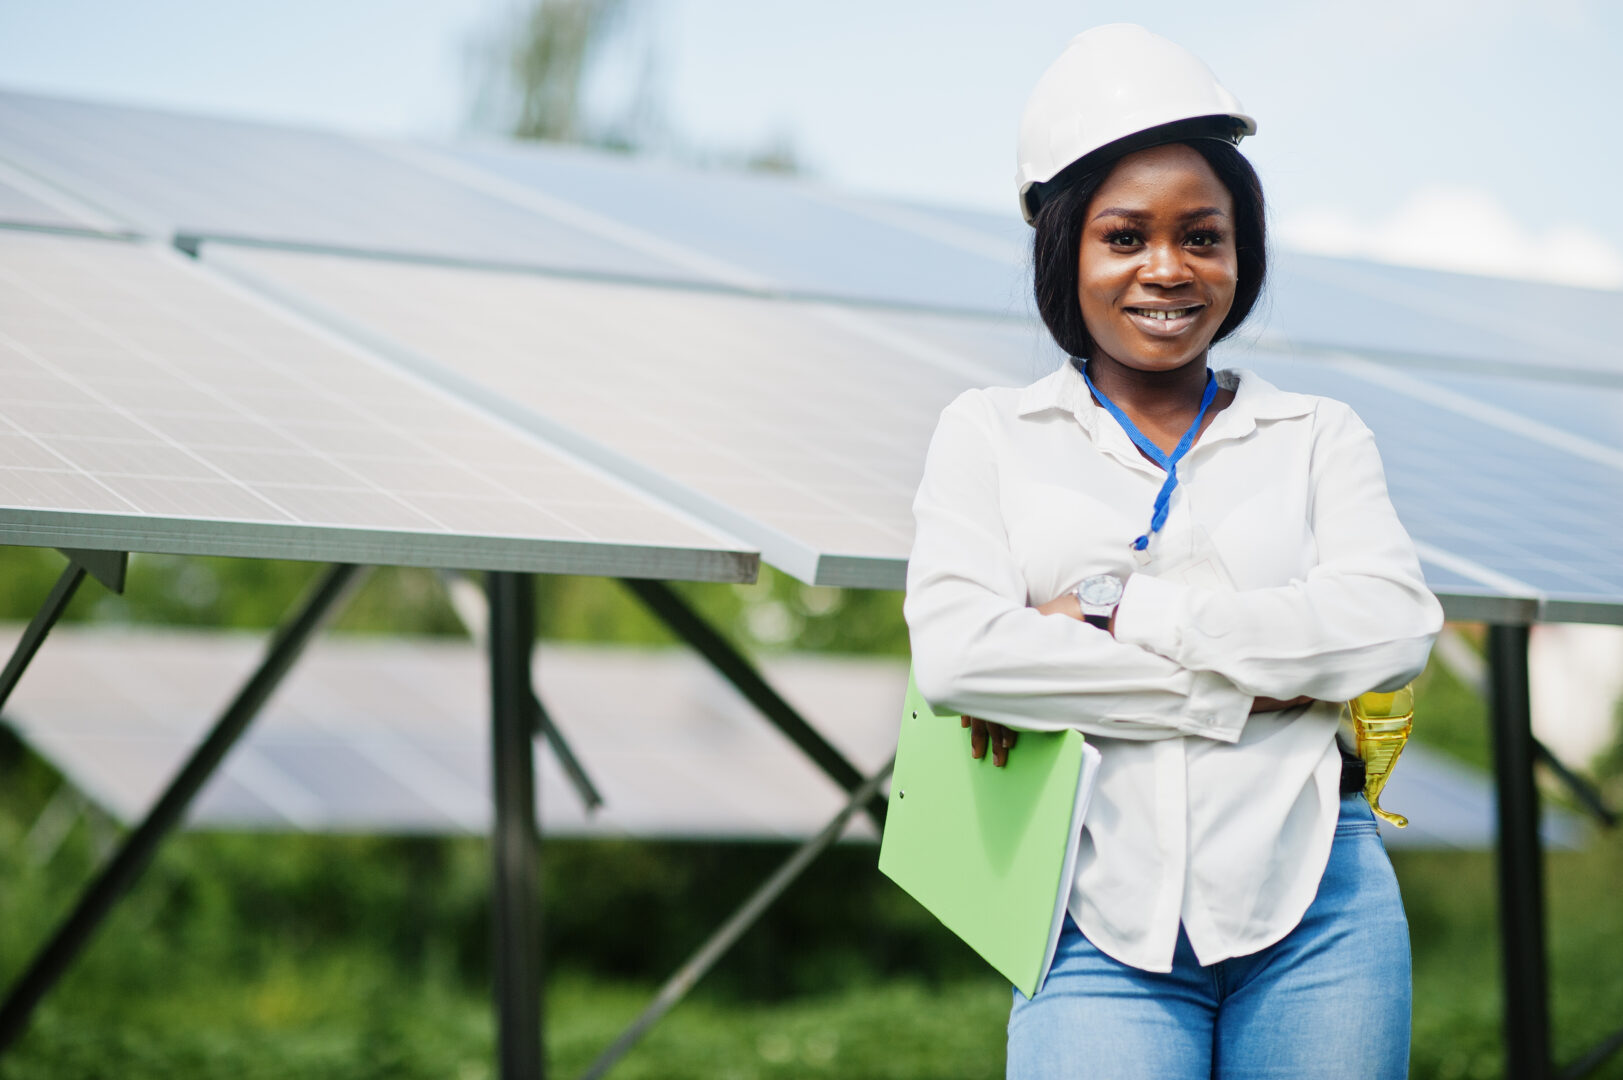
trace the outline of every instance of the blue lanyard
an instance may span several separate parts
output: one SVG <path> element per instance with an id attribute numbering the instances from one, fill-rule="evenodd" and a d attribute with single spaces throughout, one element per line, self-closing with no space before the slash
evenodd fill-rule
<path id="1" fill-rule="evenodd" d="M 1149 439 L 1123 411 L 1093 385 L 1087 374 L 1085 364 L 1078 363 L 1077 367 L 1090 391 L 1097 400 L 1117 421 L 1132 441 L 1154 462 L 1166 471 L 1167 476 L 1156 497 L 1148 532 L 1134 540 L 1131 546 L 1136 551 L 1146 551 L 1151 536 L 1162 528 L 1168 515 L 1170 498 L 1178 483 L 1176 467 L 1191 447 L 1218 389 L 1214 373 L 1209 370 L 1199 412 L 1170 455 L 1166 454 Z"/>

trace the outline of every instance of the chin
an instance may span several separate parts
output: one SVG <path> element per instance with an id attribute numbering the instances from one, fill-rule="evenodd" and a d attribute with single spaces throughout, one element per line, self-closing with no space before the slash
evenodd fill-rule
<path id="1" fill-rule="evenodd" d="M 1196 347 L 1184 346 L 1175 351 L 1155 348 L 1123 349 L 1119 351 L 1104 350 L 1107 356 L 1123 366 L 1146 372 L 1164 372 L 1177 370 L 1192 363 L 1203 362 L 1210 348 L 1210 339 L 1206 338 Z"/>

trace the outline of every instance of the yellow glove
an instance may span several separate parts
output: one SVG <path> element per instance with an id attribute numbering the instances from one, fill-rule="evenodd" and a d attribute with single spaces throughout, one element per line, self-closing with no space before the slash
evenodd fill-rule
<path id="1" fill-rule="evenodd" d="M 1408 826 L 1406 817 L 1383 810 L 1378 804 L 1378 799 L 1412 729 L 1413 715 L 1413 685 L 1409 684 L 1394 693 L 1365 693 L 1347 703 L 1357 754 L 1365 763 L 1365 795 L 1377 815 L 1400 828 Z"/>

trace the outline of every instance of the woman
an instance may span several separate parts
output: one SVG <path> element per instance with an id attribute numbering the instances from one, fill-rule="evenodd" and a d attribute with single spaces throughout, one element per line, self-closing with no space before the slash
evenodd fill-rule
<path id="1" fill-rule="evenodd" d="M 1073 362 L 1027 388 L 969 391 L 942 412 L 918 495 L 906 607 L 919 689 L 935 705 L 976 717 L 973 753 L 1017 754 L 1016 731 L 1080 728 L 1103 755 L 1056 962 L 1035 999 L 1015 991 L 1007 1044 L 1010 1077 L 1341 1077 L 1374 1080 L 1407 1074 L 1410 987 L 1407 927 L 1391 866 L 1336 742 L 1340 703 L 1367 690 L 1397 688 L 1421 671 L 1442 617 L 1389 500 L 1373 436 L 1345 404 L 1277 389 L 1246 370 L 1210 372 L 1207 350 L 1243 322 L 1261 292 L 1266 266 L 1263 201 L 1256 174 L 1233 145 L 1256 125 L 1196 57 L 1140 28 L 1116 24 L 1080 34 L 1037 86 L 1021 124 L 1021 206 L 1035 230 L 1035 293 L 1043 320 Z"/>

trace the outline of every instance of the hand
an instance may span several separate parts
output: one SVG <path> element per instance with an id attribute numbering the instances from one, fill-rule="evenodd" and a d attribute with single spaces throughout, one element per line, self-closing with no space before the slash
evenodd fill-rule
<path id="1" fill-rule="evenodd" d="M 1278 711 L 1309 703 L 1315 700 L 1305 694 L 1295 698 L 1284 700 L 1265 697 L 1255 697 L 1250 712 L 1254 714 L 1265 712 Z"/>
<path id="2" fill-rule="evenodd" d="M 989 743 L 992 749 L 992 759 L 995 767 L 1002 767 L 1006 764 L 1009 751 L 1016 744 L 1017 732 L 1003 725 L 964 715 L 961 719 L 961 726 L 971 730 L 971 756 L 975 759 L 983 759 Z"/>
<path id="3" fill-rule="evenodd" d="M 1083 622 L 1083 615 L 1080 602 L 1074 592 L 1068 592 L 1046 603 L 1036 606 L 1035 610 L 1044 615 L 1063 615 Z M 1107 631 L 1113 636 L 1114 632 L 1115 615 L 1113 611 Z"/>

